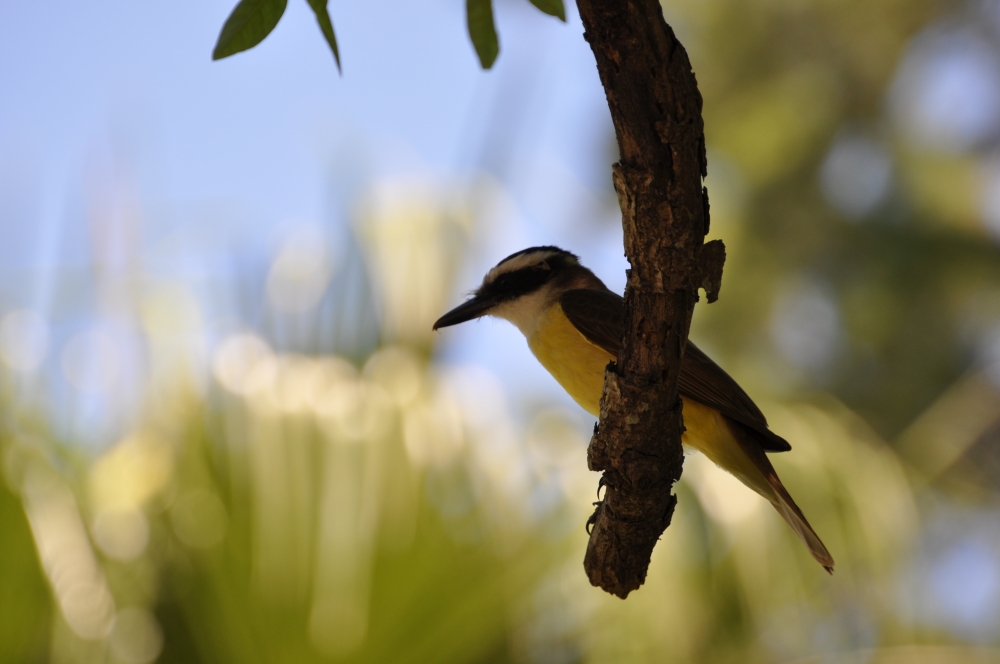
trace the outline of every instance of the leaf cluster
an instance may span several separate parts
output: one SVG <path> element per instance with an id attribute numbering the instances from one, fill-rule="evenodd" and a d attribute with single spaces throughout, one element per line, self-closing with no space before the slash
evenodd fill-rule
<path id="1" fill-rule="evenodd" d="M 252 48 L 260 43 L 277 25 L 287 6 L 287 0 L 241 0 L 230 14 L 222 28 L 213 53 L 213 60 L 218 60 Z M 492 0 L 466 0 L 467 20 L 469 35 L 484 70 L 491 68 L 499 53 L 499 43 L 493 16 Z M 314 13 L 323 35 L 332 52 L 339 72 L 341 68 L 339 51 L 333 26 L 327 7 L 328 0 L 306 0 Z M 565 22 L 566 18 L 563 0 L 530 0 L 538 9 Z"/>

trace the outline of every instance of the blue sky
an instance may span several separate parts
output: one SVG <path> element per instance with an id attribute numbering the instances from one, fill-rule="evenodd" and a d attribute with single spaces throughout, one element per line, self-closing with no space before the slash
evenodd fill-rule
<path id="1" fill-rule="evenodd" d="M 625 264 L 610 188 L 611 126 L 603 91 L 572 2 L 568 24 L 540 13 L 525 0 L 503 0 L 495 4 L 502 51 L 492 72 L 481 71 L 465 30 L 462 1 L 330 3 L 345 72 L 340 77 L 306 2 L 292 0 L 276 30 L 259 47 L 215 63 L 209 57 L 222 24 L 232 8 L 231 0 L 205 2 L 3 3 L 0 7 L 0 224 L 6 240 L 0 247 L 0 309 L 30 307 L 65 321 L 54 329 L 52 355 L 100 304 L 94 292 L 69 290 L 60 281 L 93 263 L 93 211 L 141 215 L 141 252 L 144 269 L 164 278 L 195 279 L 206 273 L 225 274 L 238 263 L 265 264 L 274 251 L 274 234 L 292 219 L 337 225 L 337 183 L 419 177 L 444 184 L 463 183 L 485 172 L 502 184 L 513 204 L 483 241 L 473 243 L 455 298 L 473 286 L 485 270 L 506 254 L 532 244 L 555 243 L 575 251 L 617 290 L 623 289 Z M 486 322 L 448 332 L 444 357 L 451 361 L 473 361 L 491 368 L 509 388 L 564 401 L 565 397 L 529 354 L 517 331 L 505 324 Z M 579 220 L 581 210 L 600 219 Z"/>

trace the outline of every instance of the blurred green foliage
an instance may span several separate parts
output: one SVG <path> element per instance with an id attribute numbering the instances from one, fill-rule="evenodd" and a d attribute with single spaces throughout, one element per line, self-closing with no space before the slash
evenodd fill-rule
<path id="1" fill-rule="evenodd" d="M 0 613 L 5 617 L 0 623 L 0 661 L 7 662 L 41 661 L 47 649 L 51 608 L 48 589 L 36 556 L 30 530 L 18 497 L 10 492 L 5 483 L 0 489 L 0 527 L 3 533 L 3 572 L 0 576 Z"/>
<path id="2" fill-rule="evenodd" d="M 738 188 L 739 208 L 715 216 L 717 232 L 731 249 L 720 303 L 699 311 L 697 332 L 724 352 L 769 356 L 761 363 L 781 365 L 782 356 L 763 342 L 782 288 L 807 278 L 828 288 L 839 310 L 840 340 L 834 356 L 823 367 L 807 367 L 806 382 L 836 394 L 891 440 L 969 367 L 973 354 L 966 317 L 975 309 L 984 318 L 997 317 L 996 303 L 987 304 L 983 296 L 1000 286 L 1000 255 L 976 213 L 980 185 L 974 164 L 977 150 L 961 156 L 927 150 L 902 131 L 892 114 L 891 87 L 910 39 L 934 21 L 977 20 L 976 7 L 928 1 L 844 2 L 670 3 L 666 11 L 681 16 L 704 97 L 707 141 L 718 157 L 710 162 L 709 184 L 714 203 L 713 176 L 723 170 L 721 197 Z M 852 219 L 826 202 L 818 175 L 837 140 L 846 133 L 857 133 L 885 149 L 892 161 L 892 178 L 881 201 Z"/>

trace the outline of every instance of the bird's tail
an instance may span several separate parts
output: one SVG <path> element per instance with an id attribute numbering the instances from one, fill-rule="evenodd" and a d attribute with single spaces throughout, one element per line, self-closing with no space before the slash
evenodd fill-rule
<path id="1" fill-rule="evenodd" d="M 758 443 L 752 439 L 753 433 L 737 423 L 729 421 L 730 428 L 744 452 L 766 482 L 766 486 L 750 486 L 756 491 L 769 500 L 778 512 L 806 545 L 814 558 L 832 575 L 834 567 L 834 560 L 829 552 L 783 485 L 766 455 Z"/>
<path id="2" fill-rule="evenodd" d="M 768 478 L 779 499 L 771 501 L 775 508 L 793 530 L 805 543 L 813 557 L 832 575 L 834 568 L 834 561 L 831 555 L 821 540 L 783 486 L 777 476 L 772 473 Z"/>

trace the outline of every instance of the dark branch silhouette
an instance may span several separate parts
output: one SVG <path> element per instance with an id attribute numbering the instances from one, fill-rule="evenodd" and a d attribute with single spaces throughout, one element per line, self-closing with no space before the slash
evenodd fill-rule
<path id="1" fill-rule="evenodd" d="M 671 520 L 676 501 L 671 489 L 682 473 L 682 418 L 677 386 L 680 365 L 699 288 L 704 288 L 710 302 L 717 298 L 726 251 L 720 241 L 703 243 L 709 227 L 708 198 L 702 183 L 706 168 L 702 99 L 686 52 L 666 23 L 658 0 L 577 0 L 587 39 L 593 50 L 614 123 L 621 156 L 612 173 L 622 212 L 625 253 L 631 264 L 625 294 L 625 334 L 619 358 L 606 372 L 600 419 L 587 453 L 590 469 L 601 472 L 605 494 L 592 519 L 592 530 L 584 564 L 591 583 L 623 598 L 643 583 L 654 545 Z"/>

